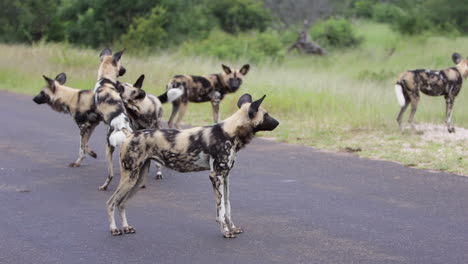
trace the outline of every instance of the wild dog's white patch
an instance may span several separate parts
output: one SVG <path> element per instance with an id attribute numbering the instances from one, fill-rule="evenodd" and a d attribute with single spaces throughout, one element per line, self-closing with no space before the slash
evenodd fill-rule
<path id="1" fill-rule="evenodd" d="M 405 98 L 403 93 L 403 89 L 401 85 L 397 84 L 395 86 L 395 91 L 398 102 L 402 108 L 406 103 Z"/>
<path id="2" fill-rule="evenodd" d="M 126 114 L 122 113 L 118 115 L 118 116 L 111 120 L 110 125 L 116 130 L 120 130 L 123 128 L 125 128 L 129 130 L 129 131 L 133 131 L 132 130 L 130 127 L 129 119 Z"/>
<path id="3" fill-rule="evenodd" d="M 184 93 L 183 89 L 176 88 L 172 88 L 167 91 L 168 102 L 172 102 L 182 96 Z"/>
<path id="4" fill-rule="evenodd" d="M 123 131 L 113 131 L 109 138 L 109 142 L 113 147 L 120 148 L 121 145 L 126 138 L 127 137 Z"/>

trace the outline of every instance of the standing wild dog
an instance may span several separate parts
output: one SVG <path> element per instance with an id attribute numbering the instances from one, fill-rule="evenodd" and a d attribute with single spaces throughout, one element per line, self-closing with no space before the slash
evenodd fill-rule
<path id="1" fill-rule="evenodd" d="M 239 110 L 221 123 L 216 124 L 212 126 L 196 127 L 184 130 L 167 129 L 155 130 L 143 130 L 128 134 L 128 138 L 123 143 L 121 148 L 120 159 L 121 176 L 119 186 L 107 202 L 107 208 L 110 225 L 111 235 L 121 235 L 122 231 L 116 227 L 114 212 L 115 208 L 119 209 L 124 233 L 134 233 L 135 229 L 128 224 L 125 211 L 127 200 L 137 192 L 148 173 L 150 160 L 154 160 L 166 167 L 181 172 L 189 172 L 210 170 L 210 178 L 214 192 L 217 212 L 216 219 L 225 238 L 233 238 L 236 234 L 243 233 L 243 229 L 235 226 L 231 218 L 229 180 L 229 173 L 234 164 L 237 152 L 249 143 L 257 131 L 270 131 L 276 128 L 279 122 L 273 118 L 260 106 L 265 96 L 253 103 L 250 94 L 244 94 L 238 101 Z"/>
<path id="2" fill-rule="evenodd" d="M 159 129 L 162 116 L 162 104 L 156 96 L 147 93 L 141 89 L 142 87 L 145 76 L 141 75 L 133 85 L 126 83 L 122 83 L 118 82 L 119 89 L 118 89 L 125 106 L 125 108 L 129 118 L 131 127 L 135 131 L 146 129 Z M 157 168 L 156 179 L 162 179 L 161 165 L 157 164 Z M 112 179 L 111 176 L 100 188 L 102 190 L 106 190 Z"/>
<path id="3" fill-rule="evenodd" d="M 40 93 L 33 98 L 33 101 L 38 104 L 48 104 L 53 110 L 70 114 L 74 119 L 80 130 L 80 145 L 79 156 L 77 160 L 69 165 L 71 167 L 79 167 L 87 154 L 94 158 L 97 157 L 96 153 L 88 147 L 88 141 L 95 128 L 103 118 L 96 112 L 96 106 L 94 98 L 94 91 L 90 90 L 80 90 L 64 86 L 67 77 L 65 73 L 61 73 L 56 76 L 55 80 L 43 76 L 46 82 L 46 86 L 42 89 Z"/>
<path id="4" fill-rule="evenodd" d="M 181 75 L 175 75 L 168 84 L 166 93 L 160 96 L 162 102 L 164 103 L 168 101 L 173 103 L 172 113 L 168 122 L 169 128 L 174 128 L 174 120 L 178 112 L 178 117 L 175 123 L 175 128 L 180 128 L 180 123 L 187 109 L 188 102 L 193 102 L 197 103 L 210 101 L 213 109 L 213 117 L 214 123 L 218 123 L 219 113 L 219 104 L 226 94 L 236 92 L 241 86 L 243 77 L 248 73 L 250 67 L 247 63 L 239 70 L 232 69 L 228 66 L 222 65 L 224 73 L 203 76 Z"/>
<path id="5" fill-rule="evenodd" d="M 120 60 L 124 50 L 113 54 L 111 50 L 106 48 L 101 52 L 100 57 L 101 63 L 98 72 L 98 80 L 95 87 L 95 98 L 97 111 L 101 116 L 108 127 L 106 150 L 106 156 L 108 168 L 108 177 L 103 185 L 98 189 L 105 190 L 113 177 L 112 156 L 115 148 L 120 146 L 125 137 L 125 135 L 122 129 L 132 131 L 129 118 L 126 112 L 124 103 L 121 98 L 119 90 L 121 88 L 116 78 L 125 74 L 125 68 L 121 64 Z"/>
<path id="6" fill-rule="evenodd" d="M 407 71 L 401 74 L 395 86 L 395 90 L 398 101 L 401 106 L 401 109 L 398 115 L 397 120 L 401 130 L 403 131 L 402 121 L 402 117 L 409 104 L 411 104 L 411 110 L 408 122 L 411 126 L 415 131 L 414 121 L 414 117 L 420 97 L 419 92 L 432 96 L 444 96 L 446 103 L 446 123 L 449 133 L 456 132 L 451 122 L 452 116 L 452 110 L 455 99 L 461 89 L 463 81 L 468 75 L 468 58 L 462 59 L 461 55 L 453 52 L 452 59 L 457 66 L 441 70 L 432 70 L 422 69 Z"/>

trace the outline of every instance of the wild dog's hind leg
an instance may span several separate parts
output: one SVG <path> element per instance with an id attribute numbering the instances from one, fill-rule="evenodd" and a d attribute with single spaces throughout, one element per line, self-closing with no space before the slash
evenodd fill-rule
<path id="1" fill-rule="evenodd" d="M 150 164 L 150 160 L 147 160 L 140 169 L 137 177 L 136 182 L 130 190 L 121 200 L 117 201 L 116 205 L 119 210 L 122 221 L 123 230 L 125 234 L 129 234 L 134 233 L 136 232 L 135 228 L 129 225 L 126 217 L 126 213 L 125 209 L 127 201 L 142 187 L 148 175 L 149 171 Z"/>
<path id="2" fill-rule="evenodd" d="M 410 102 L 406 101 L 404 106 L 402 106 L 399 113 L 397 117 L 397 121 L 401 132 L 403 132 L 402 118 L 404 113 L 406 110 L 409 104 L 409 103 Z"/>
<path id="3" fill-rule="evenodd" d="M 172 110 L 171 115 L 168 121 L 168 127 L 170 128 L 174 128 L 174 120 L 179 110 L 180 105 L 181 101 L 182 100 L 178 99 L 172 102 L 173 107 Z"/>
<path id="4" fill-rule="evenodd" d="M 90 134 L 93 132 L 95 126 L 93 127 L 88 123 L 84 123 L 79 125 L 80 131 L 80 143 L 79 156 L 77 160 L 73 163 L 69 164 L 70 167 L 79 167 L 86 156 L 86 153 L 88 146 L 87 146 Z"/>
<path id="5" fill-rule="evenodd" d="M 417 97 L 412 97 L 411 100 L 411 110 L 410 115 L 408 121 L 412 129 L 416 131 L 416 128 L 414 124 L 414 117 L 417 110 L 417 108 L 419 100 L 419 96 Z"/>
<path id="6" fill-rule="evenodd" d="M 106 151 L 106 155 L 108 170 L 108 176 L 104 184 L 99 187 L 100 190 L 106 190 L 108 186 L 112 180 L 114 174 L 113 169 L 112 156 L 115 149 L 109 142 L 109 137 L 113 130 L 111 129 L 110 128 L 108 134 L 107 138 Z"/>
<path id="7" fill-rule="evenodd" d="M 88 154 L 89 155 L 94 158 L 97 158 L 97 155 L 88 145 L 89 140 L 92 134 L 99 123 L 93 123 L 89 125 L 91 126 L 90 127 L 87 135 L 85 149 L 86 147 L 86 151 Z"/>
<path id="8" fill-rule="evenodd" d="M 162 167 L 158 162 L 154 162 L 156 163 L 157 171 L 155 179 L 159 180 L 162 179 L 163 179 L 162 171 Z"/>
<path id="9" fill-rule="evenodd" d="M 175 124 L 175 126 L 177 129 L 181 129 L 180 124 L 186 112 L 187 108 L 188 102 L 181 102 L 179 110 L 179 112 L 177 120 Z"/>
<path id="10" fill-rule="evenodd" d="M 455 133 L 455 129 L 452 125 L 451 123 L 452 117 L 452 113 L 454 101 L 454 97 L 449 95 L 447 96 L 445 96 L 446 104 L 446 122 L 447 128 L 449 133 Z"/>
<path id="11" fill-rule="evenodd" d="M 239 234 L 244 232 L 245 231 L 241 228 L 235 226 L 231 218 L 231 214 L 230 197 L 230 179 L 229 174 L 227 174 L 224 179 L 224 199 L 226 211 L 226 221 L 228 225 L 230 230 L 235 234 Z"/>

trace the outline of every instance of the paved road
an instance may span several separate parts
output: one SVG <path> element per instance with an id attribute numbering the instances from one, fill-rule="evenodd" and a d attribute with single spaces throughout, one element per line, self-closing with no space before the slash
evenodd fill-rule
<path id="1" fill-rule="evenodd" d="M 165 179 L 161 181 L 150 179 L 147 190 L 142 190 L 129 204 L 129 222 L 137 228 L 137 234 L 113 237 L 109 234 L 104 204 L 116 186 L 115 181 L 108 192 L 102 192 L 97 189 L 106 176 L 104 155 L 104 125 L 100 126 L 89 144 L 101 155 L 95 160 L 88 157 L 81 168 L 68 168 L 67 164 L 76 158 L 78 147 L 78 132 L 69 116 L 53 112 L 46 106 L 35 105 L 28 97 L 0 91 L 0 263 L 275 263 L 468 263 L 468 178 L 450 174 L 411 169 L 390 162 L 366 160 L 352 156 L 320 152 L 311 148 L 282 144 L 258 139 L 240 153 L 232 174 L 232 195 L 233 215 L 237 224 L 245 228 L 246 232 L 231 241 L 222 237 L 214 220 L 215 208 L 212 190 L 207 173 L 181 174 L 164 170 Z"/>

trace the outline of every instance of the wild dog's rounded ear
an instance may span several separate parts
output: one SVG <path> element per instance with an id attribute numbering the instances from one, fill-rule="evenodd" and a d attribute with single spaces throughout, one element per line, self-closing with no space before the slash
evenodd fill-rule
<path id="1" fill-rule="evenodd" d="M 65 73 L 61 73 L 57 75 L 55 79 L 58 82 L 62 85 L 65 84 L 65 83 L 67 79 L 67 77 Z"/>
<path id="2" fill-rule="evenodd" d="M 250 103 L 252 102 L 252 98 L 250 94 L 247 93 L 243 95 L 239 98 L 237 105 L 240 109 L 242 105 L 246 103 Z"/>
<path id="3" fill-rule="evenodd" d="M 120 60 L 122 55 L 125 51 L 127 49 L 124 49 L 114 54 L 112 58 L 112 62 L 114 66 L 116 66 L 118 61 Z"/>
<path id="4" fill-rule="evenodd" d="M 50 88 L 52 92 L 55 92 L 55 80 L 52 79 L 47 77 L 44 74 L 43 77 L 44 78 L 46 82 L 48 87 Z"/>
<path id="5" fill-rule="evenodd" d="M 104 48 L 101 52 L 99 56 L 102 62 L 103 57 L 106 56 L 111 56 L 112 54 L 112 50 L 109 48 Z"/>
<path id="6" fill-rule="evenodd" d="M 252 102 L 249 108 L 249 112 L 248 113 L 250 118 L 253 119 L 257 113 L 259 108 L 259 107 L 266 96 L 265 94 L 262 98 L 256 101 Z"/>
<path id="7" fill-rule="evenodd" d="M 461 62 L 462 58 L 462 57 L 459 53 L 455 52 L 452 55 L 452 59 L 455 64 L 459 64 Z"/>
<path id="8" fill-rule="evenodd" d="M 145 80 L 145 76 L 143 73 L 137 80 L 133 86 L 136 88 L 141 89 L 141 88 L 143 84 L 144 78 Z"/>
<path id="9" fill-rule="evenodd" d="M 244 64 L 246 65 L 243 65 L 241 69 L 238 71 L 243 75 L 245 75 L 249 72 L 250 66 L 249 64 Z"/>
<path id="10" fill-rule="evenodd" d="M 231 68 L 230 67 L 223 64 L 222 65 L 223 71 L 227 74 L 231 74 L 232 72 Z"/>

